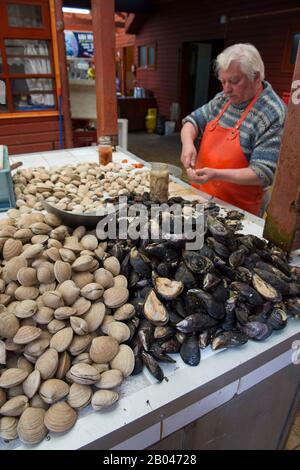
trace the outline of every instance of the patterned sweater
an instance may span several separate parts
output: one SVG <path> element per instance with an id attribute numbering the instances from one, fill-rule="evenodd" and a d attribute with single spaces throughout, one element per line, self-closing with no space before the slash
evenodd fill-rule
<path id="1" fill-rule="evenodd" d="M 240 141 L 241 147 L 248 161 L 251 168 L 260 179 L 264 187 L 271 185 L 274 177 L 281 141 L 286 112 L 286 106 L 267 81 L 263 81 L 264 89 L 254 106 L 240 126 Z M 225 97 L 224 92 L 220 92 L 211 101 L 193 112 L 183 120 L 183 124 L 190 121 L 196 128 L 201 138 L 206 124 L 217 116 L 225 104 L 229 100 Z M 219 122 L 220 126 L 227 128 L 235 126 L 242 113 L 250 101 L 236 105 L 232 103 L 222 116 Z"/>

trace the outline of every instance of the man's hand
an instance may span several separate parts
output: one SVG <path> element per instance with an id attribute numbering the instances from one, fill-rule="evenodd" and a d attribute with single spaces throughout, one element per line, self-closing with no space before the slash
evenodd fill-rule
<path id="1" fill-rule="evenodd" d="M 181 161 L 184 166 L 186 169 L 193 168 L 195 165 L 197 156 L 197 152 L 195 147 L 193 143 L 191 143 L 191 144 L 183 146 L 181 156 Z"/>
<path id="2" fill-rule="evenodd" d="M 194 181 L 199 184 L 204 184 L 211 180 L 215 179 L 216 177 L 216 170 L 211 168 L 204 168 L 196 170 L 195 170 L 191 168 L 187 169 L 187 174 L 190 180 Z"/>

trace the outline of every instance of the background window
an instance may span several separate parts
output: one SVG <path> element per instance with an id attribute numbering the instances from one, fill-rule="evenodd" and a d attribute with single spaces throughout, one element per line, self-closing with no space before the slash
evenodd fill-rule
<path id="1" fill-rule="evenodd" d="M 151 45 L 147 46 L 139 46 L 138 51 L 138 63 L 139 67 L 144 68 L 153 68 L 155 67 L 156 59 L 156 50 L 155 46 Z"/>
<path id="2" fill-rule="evenodd" d="M 300 33 L 296 33 L 298 34 L 294 34 L 292 38 L 291 50 L 290 61 L 291 64 L 295 64 L 296 60 L 297 52 L 300 39 Z"/>

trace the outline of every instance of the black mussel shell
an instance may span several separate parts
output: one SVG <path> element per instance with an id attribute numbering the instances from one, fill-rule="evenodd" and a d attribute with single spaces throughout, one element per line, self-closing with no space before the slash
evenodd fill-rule
<path id="1" fill-rule="evenodd" d="M 173 261 L 175 260 L 171 261 L 163 261 L 156 266 L 156 270 L 159 276 L 165 277 L 172 278 L 174 274 L 176 271 L 178 265 L 178 261 L 177 260 Z"/>
<path id="2" fill-rule="evenodd" d="M 163 339 L 166 340 L 174 336 L 176 332 L 175 328 L 168 325 L 164 325 L 166 326 L 156 326 L 154 330 L 154 339 L 157 340 Z"/>
<path id="3" fill-rule="evenodd" d="M 214 250 L 217 255 L 222 257 L 223 258 L 228 258 L 230 255 L 230 251 L 227 246 L 222 243 L 219 242 L 212 237 L 208 237 L 206 240 L 209 247 L 210 247 Z"/>
<path id="4" fill-rule="evenodd" d="M 150 348 L 153 341 L 154 327 L 151 322 L 145 319 L 143 319 L 140 324 L 138 332 L 138 337 L 140 342 L 145 350 L 148 351 Z"/>
<path id="5" fill-rule="evenodd" d="M 230 254 L 229 259 L 228 261 L 230 266 L 235 269 L 243 264 L 245 257 L 245 250 L 242 248 L 239 249 Z"/>
<path id="6" fill-rule="evenodd" d="M 151 355 L 144 351 L 142 351 L 142 358 L 143 362 L 151 374 L 160 382 L 164 379 L 164 374 L 161 368 L 157 362 Z"/>
<path id="7" fill-rule="evenodd" d="M 249 339 L 252 339 L 258 341 L 264 340 L 272 334 L 272 329 L 268 324 L 256 321 L 250 321 L 252 322 L 248 322 L 244 325 L 240 325 L 239 327 L 242 332 L 246 334 Z"/>
<path id="8" fill-rule="evenodd" d="M 216 350 L 224 348 L 231 348 L 240 346 L 244 344 L 248 341 L 248 338 L 246 334 L 240 331 L 236 330 L 232 331 L 229 331 L 218 333 L 217 334 L 212 341 L 212 350 Z"/>
<path id="9" fill-rule="evenodd" d="M 221 281 L 221 279 L 214 273 L 208 273 L 204 275 L 203 282 L 203 288 L 206 292 L 206 290 L 214 289 Z"/>
<path id="10" fill-rule="evenodd" d="M 289 290 L 288 295 L 291 296 L 300 296 L 300 284 L 298 283 L 293 282 L 289 284 Z"/>
<path id="11" fill-rule="evenodd" d="M 143 362 L 141 354 L 139 354 L 135 356 L 135 363 L 134 368 L 131 374 L 133 376 L 138 374 L 142 372 L 143 366 Z"/>
<path id="12" fill-rule="evenodd" d="M 229 292 L 227 280 L 223 279 L 222 280 L 215 288 L 211 290 L 211 293 L 213 297 L 217 303 L 225 303 L 229 296 Z"/>
<path id="13" fill-rule="evenodd" d="M 246 304 L 239 301 L 235 309 L 235 315 L 238 322 L 243 325 L 243 324 L 247 324 L 250 313 L 250 311 Z"/>
<path id="14" fill-rule="evenodd" d="M 166 353 L 170 353 L 170 354 L 174 353 L 178 353 L 180 349 L 181 343 L 174 337 L 168 340 L 161 343 L 161 347 Z"/>
<path id="15" fill-rule="evenodd" d="M 229 237 L 230 233 L 228 229 L 223 223 L 219 221 L 214 217 L 213 217 L 209 215 L 207 217 L 207 225 L 208 229 L 214 238 L 222 243 L 223 242 Z"/>
<path id="16" fill-rule="evenodd" d="M 204 274 L 208 272 L 211 272 L 214 268 L 214 266 L 212 262 L 209 258 L 199 255 L 198 252 L 194 251 L 184 251 L 182 257 L 184 262 L 190 271 L 191 271 L 195 274 Z"/>
<path id="17" fill-rule="evenodd" d="M 152 269 L 151 261 L 150 260 L 147 256 L 140 252 L 135 248 L 132 248 L 130 254 L 130 263 L 134 271 L 135 271 L 142 276 L 147 278 L 151 277 Z"/>
<path id="18" fill-rule="evenodd" d="M 195 307 L 194 312 L 197 308 L 203 310 L 209 314 L 212 317 L 218 320 L 224 319 L 225 314 L 224 305 L 216 301 L 211 294 L 200 289 L 190 289 L 187 293 L 186 299 L 190 305 L 194 303 Z"/>
<path id="19" fill-rule="evenodd" d="M 189 270 L 185 264 L 186 263 L 181 262 L 175 274 L 175 280 L 177 281 L 181 281 L 184 285 L 186 289 L 189 289 L 197 287 L 197 282 L 195 277 L 193 273 Z"/>
<path id="20" fill-rule="evenodd" d="M 240 282 L 251 283 L 253 273 L 249 269 L 244 267 L 245 266 L 238 266 L 236 269 L 236 273 L 235 280 Z"/>
<path id="21" fill-rule="evenodd" d="M 267 271 L 274 274 L 276 276 L 288 283 L 290 282 L 290 277 L 286 275 L 286 274 L 276 267 L 271 264 L 265 262 L 260 260 L 260 261 L 257 262 L 255 267 L 259 269 Z"/>
<path id="22" fill-rule="evenodd" d="M 271 312 L 269 316 L 267 321 L 267 325 L 274 330 L 280 330 L 284 328 L 286 326 L 287 322 L 287 316 L 286 311 L 280 308 L 275 307 Z"/>
<path id="23" fill-rule="evenodd" d="M 186 342 L 184 342 L 181 346 L 180 351 L 180 355 L 183 361 L 187 364 L 191 366 L 197 366 L 200 362 L 201 354 L 198 342 L 196 336 L 195 337 L 194 335 L 187 338 Z"/>
<path id="24" fill-rule="evenodd" d="M 205 313 L 196 313 L 188 316 L 176 324 L 176 329 L 184 333 L 193 333 L 199 331 L 201 331 L 213 326 L 217 323 L 212 317 Z"/>
<path id="25" fill-rule="evenodd" d="M 230 287 L 240 295 L 246 301 L 252 305 L 259 306 L 257 305 L 261 305 L 265 302 L 264 301 L 263 297 L 253 288 L 247 284 L 245 283 L 235 281 L 231 283 Z"/>
<path id="26" fill-rule="evenodd" d="M 163 350 L 160 344 L 156 342 L 153 342 L 150 347 L 149 351 L 155 359 L 159 360 L 163 362 L 175 363 L 176 361 L 167 354 L 166 353 L 164 349 Z"/>

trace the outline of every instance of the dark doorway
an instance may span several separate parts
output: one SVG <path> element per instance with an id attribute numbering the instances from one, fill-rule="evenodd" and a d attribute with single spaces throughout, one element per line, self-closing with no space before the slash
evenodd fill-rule
<path id="1" fill-rule="evenodd" d="M 221 88 L 218 80 L 214 73 L 213 66 L 214 61 L 217 56 L 224 48 L 224 39 L 209 41 L 195 41 L 183 44 L 182 53 L 182 73 L 181 104 L 182 116 L 185 116 L 201 106 L 211 100 Z"/>

